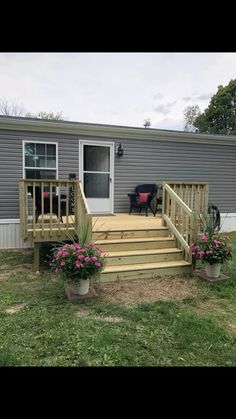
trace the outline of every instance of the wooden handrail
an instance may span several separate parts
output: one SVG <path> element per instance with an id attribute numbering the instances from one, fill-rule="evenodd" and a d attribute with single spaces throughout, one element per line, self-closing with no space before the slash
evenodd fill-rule
<path id="1" fill-rule="evenodd" d="M 164 183 L 163 186 L 162 211 L 162 220 L 163 224 L 168 226 L 171 232 L 175 238 L 178 246 L 184 250 L 185 261 L 192 263 L 192 259 L 191 244 L 194 239 L 196 235 L 196 211 L 191 209 L 172 188 L 168 184 Z"/>
<path id="2" fill-rule="evenodd" d="M 168 184 L 174 191 L 190 209 L 195 210 L 199 215 L 206 214 L 208 210 L 208 183 L 199 181 L 199 182 L 174 181 L 173 181 L 169 181 L 164 184 Z"/>
<path id="3" fill-rule="evenodd" d="M 79 228 L 79 232 L 81 232 L 83 237 L 83 241 L 90 242 L 92 239 L 92 216 L 87 203 L 86 197 L 85 197 L 81 182 L 77 180 L 77 185 L 76 189 L 77 191 L 76 196 L 76 200 L 77 204 L 76 211 L 78 220 Z"/>
<path id="4" fill-rule="evenodd" d="M 188 216 L 191 216 L 193 211 L 187 206 L 184 202 L 174 191 L 168 184 L 166 184 L 162 187 L 164 187 L 165 191 L 167 191 L 172 198 L 190 215 Z"/>

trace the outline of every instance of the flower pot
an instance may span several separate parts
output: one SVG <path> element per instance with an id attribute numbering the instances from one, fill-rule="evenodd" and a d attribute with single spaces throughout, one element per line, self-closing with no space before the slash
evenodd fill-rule
<path id="1" fill-rule="evenodd" d="M 220 273 L 221 265 L 221 263 L 216 263 L 212 265 L 207 262 L 205 262 L 205 266 L 206 272 L 207 277 L 214 278 L 215 278 L 219 277 Z"/>
<path id="2" fill-rule="evenodd" d="M 80 279 L 78 289 L 78 295 L 84 295 L 88 293 L 89 291 L 90 281 L 89 277 L 88 279 Z"/>

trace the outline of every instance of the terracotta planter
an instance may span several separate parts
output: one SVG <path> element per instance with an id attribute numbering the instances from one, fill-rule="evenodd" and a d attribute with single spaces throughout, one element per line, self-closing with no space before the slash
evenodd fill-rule
<path id="1" fill-rule="evenodd" d="M 212 265 L 207 262 L 205 262 L 205 268 L 207 277 L 212 278 L 218 278 L 220 274 L 221 264 L 222 263 L 216 263 Z"/>

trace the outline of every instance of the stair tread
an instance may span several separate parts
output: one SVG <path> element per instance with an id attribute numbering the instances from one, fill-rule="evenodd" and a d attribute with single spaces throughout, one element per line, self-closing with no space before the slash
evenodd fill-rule
<path id="1" fill-rule="evenodd" d="M 187 266 L 191 266 L 191 263 L 185 261 L 185 260 L 182 260 L 178 261 L 174 261 L 162 262 L 135 264 L 129 265 L 125 265 L 119 266 L 121 265 L 109 266 L 105 267 L 102 273 L 103 274 L 117 272 L 133 271 L 144 270 L 148 270 L 157 268 L 163 268 L 176 267 L 183 266 L 181 267 Z"/>
<path id="2" fill-rule="evenodd" d="M 181 249 L 175 248 L 164 248 L 162 249 L 149 249 L 137 250 L 133 250 L 127 251 L 129 250 L 120 251 L 108 252 L 108 255 L 105 257 L 114 257 L 125 256 L 152 255 L 162 254 L 169 253 L 181 253 L 182 251 Z"/>
<path id="3" fill-rule="evenodd" d="M 123 228 L 111 227 L 110 226 L 109 231 L 107 228 L 105 229 L 94 230 L 91 232 L 96 233 L 109 233 L 110 231 L 115 232 L 121 232 L 126 231 L 124 232 L 132 231 L 136 232 L 137 231 L 147 231 L 151 230 L 153 231 L 157 231 L 161 230 L 164 231 L 168 230 L 168 228 L 163 226 L 158 227 L 154 227 L 150 226 L 152 227 L 139 228 L 121 227 Z"/>
<path id="4" fill-rule="evenodd" d="M 141 238 L 123 239 L 108 239 L 95 241 L 97 242 L 95 243 L 99 245 L 104 244 L 109 244 L 126 243 L 147 242 L 151 242 L 156 241 L 156 242 L 161 241 L 172 241 L 175 239 L 171 237 L 167 237 L 163 236 L 164 237 L 157 237 Z"/>

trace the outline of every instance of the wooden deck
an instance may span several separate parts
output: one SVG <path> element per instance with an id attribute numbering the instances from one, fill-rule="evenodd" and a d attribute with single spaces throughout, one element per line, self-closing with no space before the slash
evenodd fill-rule
<path id="1" fill-rule="evenodd" d="M 201 183 L 178 183 L 171 185 L 163 184 L 163 192 L 162 213 L 155 216 L 150 212 L 147 217 L 145 213 L 119 213 L 108 215 L 91 214 L 80 181 L 54 180 L 23 180 L 19 182 L 20 194 L 20 213 L 22 236 L 23 240 L 34 242 L 34 271 L 39 270 L 39 252 L 40 242 L 55 242 L 70 241 L 77 236 L 86 235 L 85 242 L 95 242 L 106 255 L 107 265 L 101 274 L 100 281 L 105 282 L 154 277 L 161 275 L 191 272 L 192 266 L 191 243 L 197 231 L 196 213 L 203 214 L 207 213 L 208 197 L 208 185 Z"/>
<path id="2" fill-rule="evenodd" d="M 153 229 L 161 227 L 161 215 L 156 215 L 154 218 L 153 214 L 149 213 L 148 218 L 144 213 L 138 214 L 116 213 L 116 214 L 104 216 L 98 216 L 92 215 L 92 227 L 93 232 L 100 231 L 111 231 L 122 230 L 124 231 L 129 230 L 142 229 L 144 230 L 149 229 Z"/>
<path id="3" fill-rule="evenodd" d="M 100 216 L 94 215 L 92 217 L 92 224 L 93 238 L 96 239 L 103 232 L 113 232 L 113 238 L 115 238 L 115 231 L 121 231 L 126 232 L 128 239 L 129 235 L 128 231 L 143 230 L 145 235 L 147 236 L 145 232 L 161 227 L 161 215 L 156 215 L 155 217 L 150 213 L 147 218 L 145 214 L 134 214 L 116 213 L 118 214 Z M 75 220 L 73 215 L 62 217 L 63 223 L 59 220 L 57 216 L 53 215 L 50 222 L 50 215 L 45 214 L 42 223 L 42 216 L 39 216 L 37 223 L 33 226 L 32 221 L 28 219 L 27 228 L 28 238 L 31 238 L 35 242 L 64 240 L 69 239 L 68 235 L 73 236 L 75 232 Z"/>

